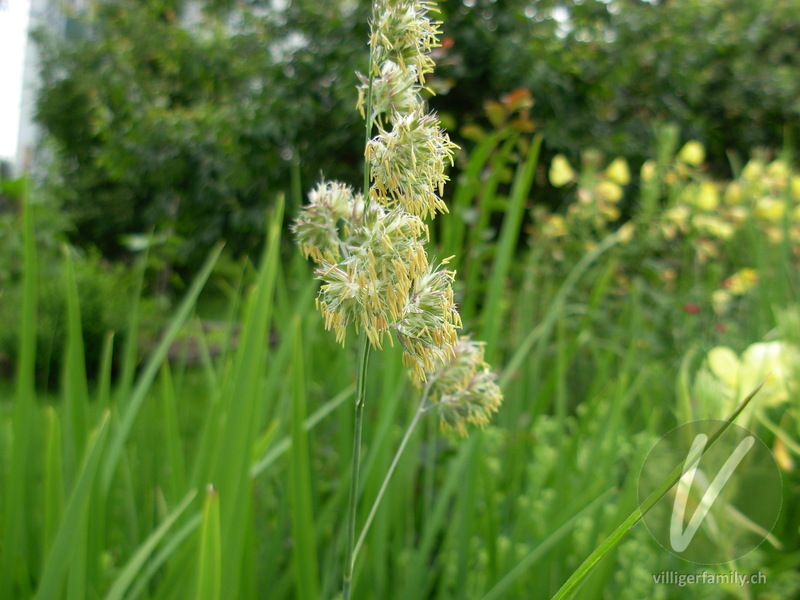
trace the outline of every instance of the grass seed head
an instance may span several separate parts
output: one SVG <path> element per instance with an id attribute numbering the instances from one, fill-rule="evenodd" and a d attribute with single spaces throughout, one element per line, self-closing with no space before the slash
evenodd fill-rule
<path id="1" fill-rule="evenodd" d="M 469 337 L 461 337 L 454 346 L 451 355 L 445 360 L 440 361 L 431 376 L 432 382 L 428 397 L 435 407 L 440 417 L 440 426 L 444 431 L 452 430 L 463 436 L 467 435 L 466 425 L 471 424 L 483 427 L 489 422 L 493 414 L 498 411 L 503 399 L 503 394 L 495 381 L 496 377 L 484 359 L 484 343 L 471 340 Z"/>

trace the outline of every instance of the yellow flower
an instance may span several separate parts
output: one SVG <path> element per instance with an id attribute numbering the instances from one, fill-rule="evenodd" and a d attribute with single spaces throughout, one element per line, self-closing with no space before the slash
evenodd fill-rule
<path id="1" fill-rule="evenodd" d="M 707 359 L 710 370 L 724 383 L 730 387 L 734 388 L 737 384 L 740 362 L 739 358 L 735 352 L 729 348 L 724 346 L 720 346 L 711 349 L 708 354 Z"/>
<path id="2" fill-rule="evenodd" d="M 564 236 L 568 234 L 568 230 L 564 217 L 558 214 L 552 214 L 547 220 L 543 228 L 543 234 L 549 238 L 555 238 Z"/>
<path id="3" fill-rule="evenodd" d="M 600 199 L 616 204 L 623 196 L 623 190 L 618 184 L 612 181 L 607 180 L 599 183 L 595 188 L 595 192 Z"/>
<path id="4" fill-rule="evenodd" d="M 769 197 L 765 197 L 758 200 L 756 203 L 753 211 L 755 216 L 766 221 L 773 222 L 777 222 L 781 220 L 785 212 L 785 201 Z"/>
<path id="5" fill-rule="evenodd" d="M 621 244 L 627 244 L 632 240 L 635 233 L 635 226 L 632 222 L 628 221 L 620 227 L 617 233 L 619 239 Z"/>
<path id="6" fill-rule="evenodd" d="M 690 217 L 690 211 L 687 206 L 680 204 L 664 212 L 663 216 L 667 220 L 676 224 L 679 226 L 684 226 L 688 221 Z"/>
<path id="7" fill-rule="evenodd" d="M 640 171 L 641 179 L 645 182 L 651 181 L 655 178 L 656 174 L 656 163 L 652 160 L 647 160 L 642 166 Z"/>
<path id="8" fill-rule="evenodd" d="M 711 182 L 703 182 L 700 187 L 697 195 L 695 201 L 696 206 L 702 210 L 707 211 L 712 211 L 718 207 L 719 201 L 718 191 L 715 184 Z"/>
<path id="9" fill-rule="evenodd" d="M 720 250 L 718 244 L 711 240 L 707 239 L 701 239 L 697 241 L 695 250 L 697 259 L 701 264 L 704 264 L 710 260 L 715 260 L 719 258 Z"/>
<path id="10" fill-rule="evenodd" d="M 705 158 L 705 150 L 702 144 L 695 140 L 691 140 L 682 147 L 678 154 L 678 160 L 689 165 L 698 166 L 704 162 Z"/>
<path id="11" fill-rule="evenodd" d="M 790 453 L 789 452 L 784 441 L 780 438 L 776 436 L 773 446 L 772 452 L 777 464 L 783 471 L 790 472 L 795 469 L 795 465 Z"/>
<path id="12" fill-rule="evenodd" d="M 724 287 L 733 295 L 740 296 L 744 294 L 754 287 L 759 282 L 759 273 L 754 269 L 745 266 L 723 282 Z"/>
<path id="13" fill-rule="evenodd" d="M 800 175 L 796 175 L 791 178 L 791 191 L 792 199 L 796 202 L 800 202 Z"/>
<path id="14" fill-rule="evenodd" d="M 781 187 L 785 186 L 790 172 L 788 165 L 780 159 L 776 159 L 766 167 L 767 173 L 774 181 L 774 183 Z"/>
<path id="15" fill-rule="evenodd" d="M 627 162 L 624 158 L 618 157 L 609 165 L 606 171 L 606 175 L 609 180 L 623 186 L 627 185 L 630 181 L 630 174 Z"/>
<path id="16" fill-rule="evenodd" d="M 717 238 L 725 240 L 729 239 L 734 236 L 735 231 L 734 227 L 730 224 L 716 217 L 702 214 L 694 217 L 692 221 L 694 226 L 699 232 L 707 234 Z"/>
<path id="17" fill-rule="evenodd" d="M 737 182 L 730 182 L 726 188 L 725 195 L 725 202 L 729 205 L 739 205 L 742 201 L 742 194 L 741 185 Z"/>
<path id="18" fill-rule="evenodd" d="M 712 294 L 712 305 L 714 312 L 718 315 L 724 315 L 728 311 L 732 298 L 731 293 L 724 289 L 717 289 Z"/>
<path id="19" fill-rule="evenodd" d="M 567 159 L 562 155 L 560 154 L 555 156 L 551 164 L 549 175 L 550 182 L 555 187 L 559 188 L 574 180 L 575 174 Z"/>
<path id="20" fill-rule="evenodd" d="M 729 209 L 728 214 L 730 220 L 735 226 L 739 226 L 743 225 L 748 218 L 748 213 L 747 209 L 741 206 L 736 206 Z"/>
<path id="21" fill-rule="evenodd" d="M 742 171 L 741 177 L 746 180 L 751 181 L 756 181 L 760 179 L 764 170 L 764 165 L 759 159 L 751 159 L 745 166 Z"/>
<path id="22" fill-rule="evenodd" d="M 699 377 L 695 380 L 694 395 L 697 406 L 709 408 L 715 405 L 718 410 L 715 414 L 697 415 L 706 418 L 719 418 L 729 413 L 741 400 L 748 393 L 758 385 L 764 383 L 759 392 L 739 417 L 738 422 L 748 428 L 753 418 L 757 418 L 764 408 L 777 406 L 792 399 L 792 381 L 800 353 L 795 345 L 777 339 L 776 341 L 755 343 L 748 347 L 740 356 L 727 347 L 715 347 L 709 352 L 706 363 L 698 376 L 706 374 L 717 380 L 720 385 L 702 390 L 699 384 L 710 382 L 704 377 Z"/>

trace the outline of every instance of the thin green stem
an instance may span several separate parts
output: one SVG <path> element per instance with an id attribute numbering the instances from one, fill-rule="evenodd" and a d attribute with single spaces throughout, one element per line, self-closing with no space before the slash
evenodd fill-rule
<path id="1" fill-rule="evenodd" d="M 357 381 L 351 474 L 348 515 L 345 567 L 343 582 L 343 600 L 350 600 L 355 557 L 354 553 L 355 531 L 358 496 L 360 460 L 363 415 L 366 393 L 366 381 L 370 348 L 366 333 L 362 331 L 360 339 Z M 365 212 L 369 208 L 370 198 L 369 190 L 370 180 L 370 170 L 369 163 L 366 159 L 366 149 L 372 134 L 373 120 L 374 49 L 370 43 L 369 63 L 368 67 L 369 75 L 366 109 L 365 141 L 364 145 L 365 153 L 363 188 Z M 375 3 L 372 3 L 370 28 L 375 18 Z"/>
<path id="2" fill-rule="evenodd" d="M 369 63 L 368 68 L 369 75 L 366 106 L 365 113 L 365 139 L 364 143 L 365 159 L 362 190 L 364 197 L 365 209 L 369 208 L 370 200 L 370 196 L 369 192 L 370 184 L 370 168 L 369 163 L 366 158 L 366 150 L 370 141 L 374 122 L 373 107 L 373 88 L 375 72 L 374 57 L 374 51 L 370 43 Z M 370 28 L 375 20 L 375 3 L 373 3 L 371 13 Z"/>
<path id="3" fill-rule="evenodd" d="M 370 69 L 367 96 L 366 112 L 365 141 L 364 147 L 365 151 L 365 158 L 363 184 L 362 190 L 364 195 L 365 207 L 369 208 L 370 198 L 369 190 L 370 188 L 370 165 L 366 158 L 366 149 L 371 138 L 372 128 L 374 122 L 372 102 L 373 90 L 374 74 L 372 62 L 372 53 L 370 53 Z"/>
<path id="4" fill-rule="evenodd" d="M 430 382 L 426 387 L 416 412 L 404 435 L 399 447 L 394 456 L 391 464 L 383 481 L 380 489 L 372 506 L 356 545 L 353 554 L 353 561 L 355 561 L 362 546 L 390 480 L 396 468 L 408 442 L 421 417 L 425 412 L 425 406 L 430 388 Z"/>
<path id="5" fill-rule="evenodd" d="M 366 395 L 366 383 L 369 354 L 369 344 L 366 334 L 362 331 L 360 339 L 354 426 L 351 477 L 349 499 L 345 569 L 343 584 L 343 600 L 349 600 L 351 593 L 354 559 L 354 547 L 356 512 L 358 501 L 358 483 L 359 477 L 363 413 Z"/>

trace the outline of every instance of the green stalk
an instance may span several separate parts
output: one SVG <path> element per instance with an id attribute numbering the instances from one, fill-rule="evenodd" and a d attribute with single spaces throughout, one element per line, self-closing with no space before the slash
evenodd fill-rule
<path id="1" fill-rule="evenodd" d="M 369 79 L 367 97 L 365 137 L 364 149 L 366 155 L 366 150 L 371 137 L 372 127 L 373 123 L 372 104 L 374 73 L 372 61 L 372 50 L 370 50 Z M 362 191 L 364 195 L 365 211 L 369 207 L 370 199 L 369 188 L 370 190 L 370 167 L 365 155 L 363 183 Z"/>
<path id="2" fill-rule="evenodd" d="M 425 406 L 432 381 L 426 387 L 417 410 L 394 456 L 391 464 L 385 476 L 380 489 L 374 501 L 353 552 L 353 562 L 355 560 L 365 539 L 390 480 L 396 468 L 408 442 L 419 421 L 425 410 Z"/>
<path id="3" fill-rule="evenodd" d="M 357 502 L 363 417 L 366 394 L 366 383 L 369 355 L 369 343 L 366 333 L 362 331 L 360 338 L 355 409 L 351 474 L 349 497 L 348 517 L 345 568 L 343 580 L 343 600 L 349 600 L 351 595 L 352 581 L 355 556 L 354 551 Z M 365 116 L 365 141 L 364 146 L 365 152 L 371 137 L 373 116 L 374 51 L 370 44 L 369 63 L 369 78 Z M 370 167 L 365 155 L 363 186 L 362 191 L 364 195 L 365 213 L 369 206 L 370 200 L 369 188 L 370 184 Z M 370 27 L 375 19 L 375 3 L 372 4 Z"/>
<path id="4" fill-rule="evenodd" d="M 357 392 L 355 406 L 355 419 L 354 426 L 351 476 L 349 500 L 345 570 L 343 585 L 343 600 L 349 600 L 351 592 L 354 558 L 355 525 L 357 502 L 363 415 L 366 393 L 366 382 L 369 354 L 369 343 L 365 332 L 362 332 L 360 337 L 359 360 L 357 382 Z"/>

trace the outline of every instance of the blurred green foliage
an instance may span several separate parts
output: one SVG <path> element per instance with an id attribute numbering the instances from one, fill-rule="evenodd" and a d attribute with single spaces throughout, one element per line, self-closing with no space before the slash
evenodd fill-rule
<path id="1" fill-rule="evenodd" d="M 120 235 L 156 231 L 180 238 L 173 257 L 177 265 L 193 265 L 216 239 L 226 238 L 235 254 L 252 250 L 262 240 L 264 207 L 282 190 L 289 188 L 293 163 L 302 160 L 337 177 L 360 161 L 355 123 L 330 112 L 352 112 L 351 100 L 341 101 L 342 91 L 352 97 L 352 81 L 336 73 L 353 73 L 364 52 L 340 41 L 362 42 L 366 35 L 354 30 L 358 21 L 339 8 L 306 10 L 294 5 L 283 11 L 228 9 L 214 2 L 204 14 L 187 10 L 179 17 L 183 2 L 115 0 L 91 3 L 89 12 L 73 16 L 87 34 L 63 39 L 39 33 L 43 56 L 42 84 L 37 116 L 55 143 L 54 169 L 60 178 L 64 207 L 76 225 L 74 240 L 98 245 L 106 257 L 121 255 Z"/>
<path id="2" fill-rule="evenodd" d="M 461 120 L 474 116 L 484 101 L 519 88 L 531 89 L 537 102 L 533 112 L 549 148 L 576 159 L 584 148 L 595 147 L 607 154 L 625 156 L 636 165 L 646 158 L 655 141 L 655 121 L 676 122 L 685 135 L 703 141 L 716 168 L 727 167 L 726 152 L 732 150 L 745 157 L 754 146 L 780 147 L 787 125 L 796 127 L 800 118 L 800 81 L 795 77 L 800 46 L 800 4 L 775 0 L 690 0 L 679 2 L 631 0 L 507 0 L 501 4 L 492 0 L 452 0 L 445 3 L 445 35 L 451 36 L 448 65 L 439 69 L 440 76 L 451 79 L 453 86 L 448 95 L 436 100 L 441 109 L 453 112 Z"/>
<path id="3" fill-rule="evenodd" d="M 225 237 L 234 255 L 253 252 L 263 234 L 263 210 L 281 190 L 296 202 L 322 172 L 342 181 L 359 183 L 361 122 L 353 106 L 355 71 L 365 69 L 368 2 L 238 2 L 223 0 L 189 3 L 179 0 L 109 0 L 90 2 L 88 12 L 71 15 L 69 31 L 82 33 L 59 38 L 41 35 L 43 84 L 38 103 L 38 117 L 53 143 L 55 190 L 76 227 L 71 240 L 99 246 L 104 256 L 122 255 L 121 235 L 155 232 L 175 240 L 172 261 L 190 272 L 214 240 Z M 516 91 L 530 90 L 535 100 L 530 119 L 544 136 L 544 157 L 560 152 L 575 161 L 587 147 L 627 159 L 635 170 L 653 148 L 657 122 L 670 121 L 707 148 L 710 169 L 726 172 L 730 155 L 746 156 L 755 146 L 778 147 L 800 116 L 800 79 L 794 76 L 800 54 L 800 5 L 772 0 L 690 0 L 685 2 L 520 0 L 445 0 L 439 4 L 445 27 L 432 104 L 443 116 L 456 141 L 470 148 L 469 126 L 485 124 L 487 103 Z"/>

